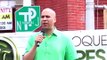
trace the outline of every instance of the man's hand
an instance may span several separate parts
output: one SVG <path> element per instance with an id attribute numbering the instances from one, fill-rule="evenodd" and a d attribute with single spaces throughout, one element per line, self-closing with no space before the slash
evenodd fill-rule
<path id="1" fill-rule="evenodd" d="M 39 36 L 36 36 L 36 38 L 35 42 L 37 47 L 38 47 L 45 37 L 46 36 L 41 35 L 37 35 Z"/>

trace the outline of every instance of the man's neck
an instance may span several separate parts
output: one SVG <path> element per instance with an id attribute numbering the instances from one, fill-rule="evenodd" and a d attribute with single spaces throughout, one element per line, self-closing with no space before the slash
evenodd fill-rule
<path id="1" fill-rule="evenodd" d="M 47 29 L 46 28 L 45 33 L 49 36 L 52 34 L 55 28 L 54 26 L 53 28 Z"/>
<path id="2" fill-rule="evenodd" d="M 47 29 L 45 33 L 49 36 L 53 33 L 53 29 Z"/>

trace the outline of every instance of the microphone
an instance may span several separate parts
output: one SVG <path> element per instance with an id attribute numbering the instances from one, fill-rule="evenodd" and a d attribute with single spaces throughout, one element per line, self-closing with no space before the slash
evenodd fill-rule
<path id="1" fill-rule="evenodd" d="M 42 29 L 41 32 L 44 37 L 45 34 L 45 29 Z"/>
<path id="2" fill-rule="evenodd" d="M 44 37 L 45 33 L 45 29 L 42 29 L 41 31 L 41 35 L 43 35 Z M 39 41 L 37 41 L 37 46 L 38 48 L 41 42 Z"/>

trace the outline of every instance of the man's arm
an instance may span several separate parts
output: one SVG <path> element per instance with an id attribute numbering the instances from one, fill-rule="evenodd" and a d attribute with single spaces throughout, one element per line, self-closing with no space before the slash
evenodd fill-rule
<path id="1" fill-rule="evenodd" d="M 36 47 L 36 45 L 34 45 L 32 49 L 22 57 L 24 58 L 22 59 L 27 60 L 33 60 L 35 55 Z"/>
<path id="2" fill-rule="evenodd" d="M 27 46 L 27 49 L 26 49 L 27 53 L 23 57 L 24 60 L 34 60 L 34 58 L 36 54 L 35 54 L 36 53 L 36 48 L 37 48 L 37 42 L 42 42 L 43 39 L 45 37 L 41 35 L 36 36 L 36 38 L 35 37 L 34 35 L 32 38 L 29 39 L 29 41 L 28 41 L 28 46 Z M 35 40 L 36 39 L 36 40 Z"/>

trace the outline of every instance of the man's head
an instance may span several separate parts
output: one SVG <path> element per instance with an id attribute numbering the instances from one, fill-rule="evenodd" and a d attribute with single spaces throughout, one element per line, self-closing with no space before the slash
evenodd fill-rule
<path id="1" fill-rule="evenodd" d="M 41 18 L 42 24 L 42 28 L 49 29 L 53 29 L 54 25 L 56 21 L 56 15 L 55 11 L 49 8 L 45 8 L 41 13 Z"/>

